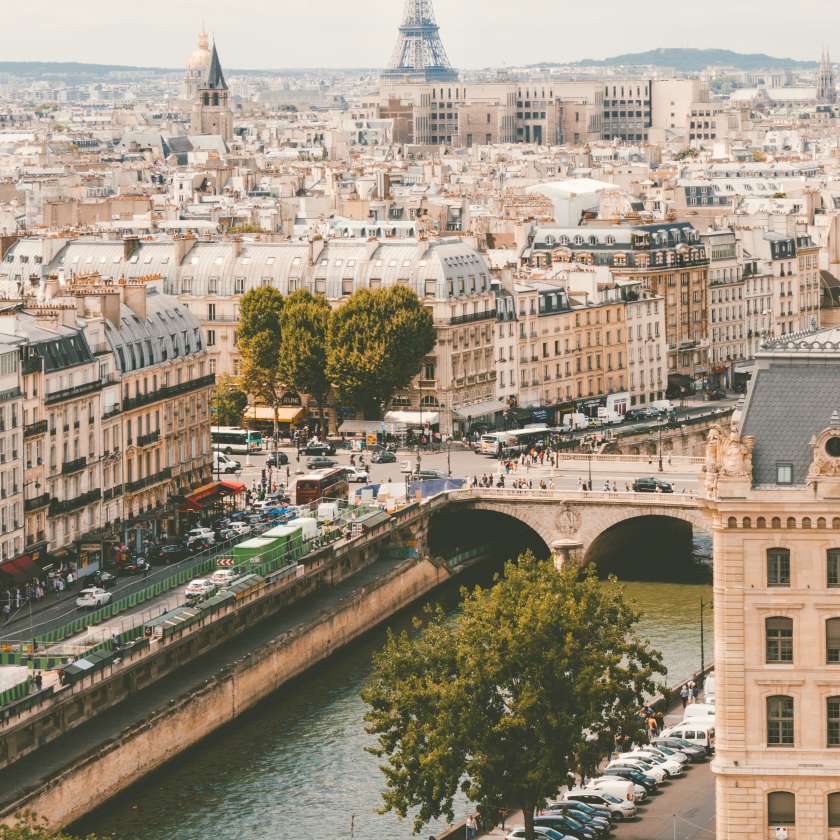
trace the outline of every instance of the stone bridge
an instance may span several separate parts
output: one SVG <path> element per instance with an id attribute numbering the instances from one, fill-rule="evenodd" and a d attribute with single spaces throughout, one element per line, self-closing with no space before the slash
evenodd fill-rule
<path id="1" fill-rule="evenodd" d="M 468 509 L 492 511 L 518 520 L 529 526 L 545 543 L 552 553 L 558 566 L 570 561 L 584 562 L 591 545 L 604 533 L 617 524 L 640 517 L 663 517 L 684 522 L 693 528 L 708 529 L 711 523 L 706 514 L 704 500 L 693 494 L 677 494 L 526 489 L 473 487 L 450 491 L 431 500 L 431 508 L 445 505 L 449 512 L 457 505 Z"/>

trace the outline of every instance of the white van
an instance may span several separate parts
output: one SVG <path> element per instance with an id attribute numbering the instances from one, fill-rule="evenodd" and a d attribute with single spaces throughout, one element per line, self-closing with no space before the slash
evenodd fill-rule
<path id="1" fill-rule="evenodd" d="M 218 450 L 213 450 L 213 474 L 226 473 L 234 473 L 241 470 L 241 463 L 223 452 Z"/>
<path id="2" fill-rule="evenodd" d="M 714 724 L 715 716 L 715 705 L 704 703 L 696 703 L 687 705 L 684 711 L 683 722 L 693 722 L 697 720 Z"/>
<path id="3" fill-rule="evenodd" d="M 635 791 L 635 786 L 633 782 L 619 777 L 609 777 L 608 775 L 591 780 L 586 786 L 587 789 L 591 789 L 602 790 L 621 800 L 630 802 L 634 802 L 636 798 Z"/>
<path id="4" fill-rule="evenodd" d="M 701 719 L 684 721 L 672 727 L 665 729 L 660 736 L 664 738 L 671 737 L 680 738 L 705 748 L 708 755 L 714 751 L 715 737 L 715 727 L 714 722 Z"/>

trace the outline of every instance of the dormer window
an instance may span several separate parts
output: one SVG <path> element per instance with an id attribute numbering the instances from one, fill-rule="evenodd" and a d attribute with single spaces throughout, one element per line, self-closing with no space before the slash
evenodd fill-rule
<path id="1" fill-rule="evenodd" d="M 776 475 L 777 473 L 776 483 L 782 485 L 793 485 L 793 468 L 791 463 L 776 463 Z"/>

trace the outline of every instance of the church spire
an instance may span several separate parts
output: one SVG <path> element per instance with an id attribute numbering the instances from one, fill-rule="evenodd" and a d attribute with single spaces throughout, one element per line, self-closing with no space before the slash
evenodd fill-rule
<path id="1" fill-rule="evenodd" d="M 223 74 L 216 46 L 214 41 L 212 48 L 211 57 L 206 86 L 209 90 L 228 90 Z"/>

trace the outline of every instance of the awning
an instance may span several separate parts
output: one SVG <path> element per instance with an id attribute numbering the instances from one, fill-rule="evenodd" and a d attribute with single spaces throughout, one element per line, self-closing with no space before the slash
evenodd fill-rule
<path id="1" fill-rule="evenodd" d="M 382 431 L 391 434 L 404 430 L 406 424 L 401 424 L 376 420 L 357 420 L 349 419 L 343 421 L 339 429 L 340 433 L 365 435 L 367 434 L 378 433 Z"/>
<path id="2" fill-rule="evenodd" d="M 476 417 L 480 417 L 497 413 L 507 409 L 507 405 L 504 401 L 498 400 L 489 400 L 472 405 L 460 407 L 453 410 L 454 415 L 462 419 L 471 419 Z"/>
<path id="3" fill-rule="evenodd" d="M 390 411 L 385 414 L 385 418 L 386 423 L 401 423 L 407 426 L 420 427 L 437 425 L 439 422 L 439 416 L 438 412 L 430 411 Z"/>
<path id="4" fill-rule="evenodd" d="M 215 500 L 221 497 L 238 494 L 245 491 L 246 485 L 243 483 L 228 481 L 218 481 L 204 485 L 185 497 L 184 502 L 184 508 L 198 510 L 205 508 Z"/>
<path id="5" fill-rule="evenodd" d="M 15 558 L 4 561 L 0 566 L 0 572 L 9 577 L 16 582 L 23 582 L 41 573 L 42 569 L 30 553 L 24 553 Z"/>
<path id="6" fill-rule="evenodd" d="M 275 409 L 269 406 L 248 406 L 245 411 L 244 418 L 260 421 L 273 422 L 275 415 Z M 305 409 L 300 406 L 281 406 L 276 409 L 277 421 L 281 423 L 291 423 L 297 420 L 304 413 Z"/>

